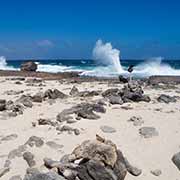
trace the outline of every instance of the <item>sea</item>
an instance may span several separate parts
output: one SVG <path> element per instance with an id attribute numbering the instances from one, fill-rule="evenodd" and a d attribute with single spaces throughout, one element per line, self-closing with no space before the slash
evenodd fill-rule
<path id="1" fill-rule="evenodd" d="M 167 60 L 160 57 L 156 57 L 158 58 L 153 58 L 141 60 L 135 59 L 137 60 L 127 59 L 116 59 L 116 62 L 112 61 L 108 61 L 108 63 L 102 63 L 103 61 L 94 60 L 90 59 L 47 59 L 35 60 L 31 60 L 38 64 L 38 68 L 37 71 L 44 72 L 58 73 L 59 72 L 69 72 L 73 71 L 80 72 L 81 77 L 82 76 L 86 76 L 109 77 L 113 77 L 119 75 L 121 75 L 128 76 L 129 74 L 127 70 L 130 65 L 134 65 L 134 71 L 131 73 L 135 76 L 140 77 L 146 77 L 154 75 L 169 75 L 176 76 L 180 75 L 180 60 Z M 21 63 L 25 62 L 27 60 L 13 60 L 7 59 L 4 57 L 0 57 L 0 70 L 20 70 L 20 67 Z M 118 67 L 117 65 L 118 62 Z"/>

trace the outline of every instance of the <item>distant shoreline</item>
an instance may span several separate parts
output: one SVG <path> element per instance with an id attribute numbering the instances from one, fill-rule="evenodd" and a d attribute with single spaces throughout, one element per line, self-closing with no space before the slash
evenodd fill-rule
<path id="1" fill-rule="evenodd" d="M 28 77 L 41 78 L 45 80 L 59 80 L 68 79 L 78 81 L 103 81 L 101 80 L 108 81 L 118 81 L 118 76 L 116 77 L 106 78 L 108 77 L 96 77 L 84 76 L 80 76 L 80 73 L 82 72 L 61 72 L 57 73 L 43 72 L 30 72 L 26 71 L 8 70 L 0 70 L 0 77 Z M 180 84 L 180 76 L 170 76 L 166 75 L 168 76 L 151 76 L 147 78 L 141 79 L 142 80 L 148 81 L 150 84 L 167 83 L 175 83 Z"/>

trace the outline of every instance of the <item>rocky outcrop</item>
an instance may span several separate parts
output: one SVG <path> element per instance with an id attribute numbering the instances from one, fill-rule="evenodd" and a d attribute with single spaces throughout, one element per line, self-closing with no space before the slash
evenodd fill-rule
<path id="1" fill-rule="evenodd" d="M 31 61 L 23 63 L 22 63 L 20 68 L 22 72 L 23 71 L 36 71 L 37 69 L 37 64 Z"/>

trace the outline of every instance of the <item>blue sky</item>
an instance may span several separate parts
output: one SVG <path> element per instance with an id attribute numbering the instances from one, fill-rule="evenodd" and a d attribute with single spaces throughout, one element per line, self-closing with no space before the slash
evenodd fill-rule
<path id="1" fill-rule="evenodd" d="M 23 0 L 1 0 L 0 13 L 0 56 L 5 56 L 9 59 L 34 58 L 91 58 L 93 48 L 97 40 L 101 39 L 106 42 L 111 42 L 114 47 L 120 49 L 122 58 L 146 58 L 160 56 L 167 58 L 180 58 L 180 1 L 176 0 L 167 1 L 165 0 L 105 0 L 64 0 L 31 0 L 27 1 Z"/>

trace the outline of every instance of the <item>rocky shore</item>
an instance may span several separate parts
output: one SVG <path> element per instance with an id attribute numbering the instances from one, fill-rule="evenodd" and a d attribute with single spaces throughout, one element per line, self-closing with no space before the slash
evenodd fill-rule
<path id="1" fill-rule="evenodd" d="M 24 71 L 0 71 L 0 81 L 1 85 L 0 104 L 0 179 L 5 180 L 129 180 L 178 179 L 180 176 L 180 157 L 179 153 L 180 123 L 179 125 L 180 115 L 180 85 L 176 77 L 174 83 L 170 77 L 164 83 L 164 77 L 134 80 L 130 81 L 121 77 L 113 79 L 104 79 L 79 77 L 78 73 L 60 73 L 56 74 Z"/>

